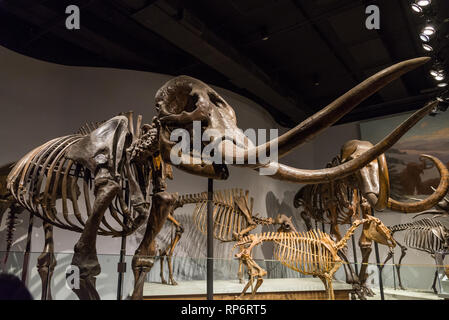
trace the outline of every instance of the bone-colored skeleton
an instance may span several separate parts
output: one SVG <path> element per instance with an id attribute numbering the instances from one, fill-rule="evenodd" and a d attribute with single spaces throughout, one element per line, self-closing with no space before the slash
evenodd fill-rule
<path id="1" fill-rule="evenodd" d="M 335 297 L 332 283 L 334 274 L 344 262 L 339 256 L 338 252 L 346 247 L 347 242 L 353 234 L 357 227 L 362 224 L 371 227 L 363 231 L 368 238 L 380 240 L 384 244 L 394 248 L 395 242 L 391 236 L 390 232 L 382 223 L 379 219 L 369 216 L 365 219 L 355 220 L 341 240 L 337 242 L 332 239 L 330 235 L 319 230 L 311 230 L 307 232 L 285 232 L 281 230 L 277 232 L 271 232 L 259 234 L 252 234 L 237 242 L 235 246 L 240 248 L 240 252 L 235 256 L 246 265 L 248 269 L 249 280 L 239 297 L 242 298 L 245 294 L 248 288 L 253 285 L 254 279 L 257 278 L 256 284 L 252 290 L 251 297 L 254 297 L 258 289 L 262 284 L 266 271 L 259 267 L 252 257 L 252 249 L 257 245 L 267 242 L 273 242 L 275 246 L 274 249 L 274 258 L 283 265 L 289 268 L 305 275 L 317 276 L 323 283 L 329 299 L 334 301 Z"/>
<path id="2" fill-rule="evenodd" d="M 224 242 L 237 241 L 259 226 L 283 225 L 284 228 L 290 227 L 295 230 L 290 218 L 283 215 L 279 215 L 274 219 L 269 217 L 263 218 L 253 214 L 254 198 L 249 197 L 249 191 L 240 189 L 229 189 L 225 190 L 214 191 L 212 199 L 213 207 L 213 235 L 214 239 Z M 188 204 L 195 204 L 192 215 L 193 224 L 201 234 L 207 234 L 207 206 L 208 196 L 207 192 L 193 194 L 181 195 L 177 203 L 176 207 L 181 207 Z M 167 259 L 169 278 L 169 283 L 175 285 L 177 284 L 173 277 L 172 257 L 175 247 L 180 240 L 182 234 L 184 229 L 178 221 L 173 216 L 169 215 L 168 220 L 175 228 L 175 235 L 166 249 L 160 251 L 161 261 L 161 283 L 167 283 L 163 274 L 163 263 L 165 258 Z M 243 270 L 240 263 L 238 274 L 240 281 L 243 282 Z"/>

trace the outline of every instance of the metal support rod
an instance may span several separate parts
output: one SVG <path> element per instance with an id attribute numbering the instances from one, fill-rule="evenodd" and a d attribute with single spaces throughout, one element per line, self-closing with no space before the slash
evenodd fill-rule
<path id="1" fill-rule="evenodd" d="M 381 300 L 385 300 L 384 295 L 383 282 L 382 273 L 382 269 L 380 268 L 380 264 L 379 251 L 378 244 L 376 241 L 374 244 L 375 248 L 376 262 L 378 267 L 379 275 L 379 288 L 380 290 Z"/>
<path id="2" fill-rule="evenodd" d="M 208 181 L 208 191 L 207 214 L 207 300 L 213 300 L 213 201 L 212 203 L 213 197 L 213 179 L 209 178 Z"/>
<path id="3" fill-rule="evenodd" d="M 126 248 L 126 235 L 122 235 L 121 239 L 121 243 L 120 256 L 118 266 L 118 281 L 117 296 L 117 300 L 122 300 L 123 292 L 123 284 L 124 274 L 126 271 L 126 264 L 125 260 Z M 126 217 L 124 217 L 123 222 L 126 223 Z"/>
<path id="4" fill-rule="evenodd" d="M 351 237 L 352 244 L 353 254 L 354 265 L 355 273 L 358 274 L 358 265 L 357 254 L 357 250 L 355 240 L 355 236 Z"/>
<path id="5" fill-rule="evenodd" d="M 22 268 L 22 282 L 23 282 L 26 287 L 27 285 L 27 279 L 29 263 L 29 256 L 31 248 L 32 237 L 33 223 L 34 215 L 30 212 L 29 218 L 29 222 L 27 234 L 27 239 Z"/>
<path id="6" fill-rule="evenodd" d="M 392 270 L 393 275 L 394 289 L 395 290 L 397 289 L 396 280 L 396 265 L 394 261 L 394 256 L 393 254 L 392 263 L 392 268 L 393 272 Z"/>
<path id="7" fill-rule="evenodd" d="M 121 238 L 121 245 L 119 261 L 117 270 L 118 272 L 118 279 L 117 296 L 117 300 L 122 300 L 123 294 L 123 285 L 124 275 L 126 271 L 126 264 L 125 260 L 126 250 L 126 236 L 124 233 Z M 129 188 L 128 181 L 126 181 L 125 196 L 125 201 L 130 208 L 129 197 Z M 126 227 L 127 223 L 127 219 L 125 215 L 123 218 L 123 223 Z"/>
<path id="8" fill-rule="evenodd" d="M 385 300 L 384 293 L 383 283 L 382 270 L 380 266 L 380 259 L 378 243 L 376 242 L 374 243 L 375 251 L 376 261 L 378 269 L 379 277 L 379 286 L 381 298 L 381 300 Z M 374 211 L 375 210 L 371 209 L 371 214 L 374 218 Z"/>

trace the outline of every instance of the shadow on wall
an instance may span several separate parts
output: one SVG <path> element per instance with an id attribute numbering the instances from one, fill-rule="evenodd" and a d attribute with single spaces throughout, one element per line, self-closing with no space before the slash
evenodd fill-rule
<path id="1" fill-rule="evenodd" d="M 298 220 L 293 207 L 293 200 L 295 195 L 295 191 L 285 191 L 281 199 L 278 199 L 274 193 L 270 191 L 267 194 L 265 199 L 268 217 L 275 219 L 278 214 L 283 214 L 287 216 L 292 217 L 292 221 L 295 227 L 298 231 L 305 230 L 305 226 L 299 218 Z M 304 277 L 300 273 L 282 266 L 278 261 L 266 261 L 265 265 L 267 272 L 267 278 L 295 278 Z M 274 260 L 273 251 L 274 247 L 272 243 L 265 243 L 262 247 L 262 253 L 265 260 Z M 264 226 L 262 232 L 274 231 L 270 227 Z"/>

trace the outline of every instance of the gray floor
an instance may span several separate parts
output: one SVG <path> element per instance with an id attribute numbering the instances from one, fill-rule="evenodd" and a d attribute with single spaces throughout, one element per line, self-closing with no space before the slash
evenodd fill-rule
<path id="1" fill-rule="evenodd" d="M 290 279 L 265 279 L 258 292 L 288 292 L 311 291 L 324 291 L 324 285 L 318 278 L 292 278 Z M 191 295 L 206 294 L 206 281 L 202 280 L 197 281 L 185 281 L 179 282 L 177 286 L 165 285 L 158 283 L 145 283 L 143 296 L 161 296 L 184 295 Z M 240 284 L 237 280 L 216 280 L 213 285 L 214 287 L 214 294 L 240 294 L 244 287 L 244 284 Z M 337 281 L 333 281 L 334 291 L 351 289 L 351 286 L 343 282 Z M 247 292 L 250 292 L 250 287 Z"/>
<path id="2" fill-rule="evenodd" d="M 444 300 L 436 294 L 432 292 L 424 291 L 400 290 L 396 290 L 391 288 L 384 289 L 385 300 Z M 376 295 L 373 297 L 369 297 L 368 300 L 380 300 L 381 298 L 380 293 L 378 289 L 373 289 Z"/>

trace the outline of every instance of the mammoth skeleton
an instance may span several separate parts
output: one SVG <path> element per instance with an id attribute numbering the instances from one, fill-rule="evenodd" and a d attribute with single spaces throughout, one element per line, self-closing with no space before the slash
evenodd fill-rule
<path id="1" fill-rule="evenodd" d="M 117 236 L 131 233 L 140 225 L 146 223 L 145 234 L 133 257 L 132 266 L 135 280 L 132 299 L 142 299 L 144 279 L 154 264 L 157 253 L 155 240 L 167 218 L 177 205 L 178 195 L 167 191 L 166 179 L 172 177 L 170 168 L 172 151 L 177 142 L 170 139 L 173 131 L 181 128 L 192 134 L 192 121 L 200 121 L 202 129 L 213 129 L 215 133 L 209 142 L 215 143 L 217 156 L 236 165 L 258 170 L 264 168 L 273 169 L 273 178 L 291 182 L 312 184 L 328 182 L 351 175 L 378 157 L 389 148 L 411 127 L 430 111 L 431 105 L 420 110 L 383 140 L 356 158 L 334 167 L 318 170 L 305 170 L 291 167 L 274 161 L 249 163 L 248 159 L 260 159 L 273 143 L 277 143 L 279 158 L 305 143 L 336 122 L 367 98 L 400 76 L 427 62 L 430 58 L 418 58 L 398 63 L 370 77 L 300 124 L 274 140 L 258 146 L 253 145 L 238 127 L 234 110 L 217 92 L 202 82 L 187 76 L 179 76 L 169 81 L 158 90 L 155 99 L 157 115 L 150 124 L 142 124 L 139 120 L 135 132 L 133 122 L 123 115 L 115 117 L 95 128 L 52 140 L 36 148 L 17 162 L 8 177 L 8 187 L 16 202 L 43 220 L 49 231 L 46 246 L 46 254 L 52 255 L 52 242 L 50 229 L 55 226 L 82 234 L 75 246 L 72 263 L 80 269 L 80 289 L 73 289 L 80 299 L 100 299 L 95 287 L 96 277 L 101 271 L 96 252 L 96 239 L 98 234 Z M 182 161 L 172 165 L 194 175 L 217 179 L 227 179 L 229 174 L 226 164 L 221 164 L 201 159 L 193 148 L 181 154 Z M 227 139 L 226 130 L 231 130 L 241 138 L 240 143 Z M 76 221 L 70 220 L 68 200 L 72 201 L 72 208 Z M 117 230 L 106 221 L 113 218 L 121 227 Z M 78 198 L 84 201 L 85 213 L 78 207 Z M 129 201 L 125 201 L 125 194 L 129 194 Z"/>
<path id="2" fill-rule="evenodd" d="M 294 199 L 294 206 L 301 209 L 301 216 L 305 222 L 308 229 L 312 229 L 311 219 L 324 223 L 330 224 L 331 233 L 337 240 L 341 239 L 339 225 L 350 224 L 353 218 L 361 219 L 373 214 L 372 210 L 381 211 L 387 208 L 391 210 L 406 213 L 414 213 L 429 209 L 443 199 L 449 187 L 449 172 L 445 165 L 438 159 L 429 155 L 422 155 L 422 163 L 426 159 L 433 162 L 441 175 L 439 185 L 432 195 L 425 199 L 414 202 L 401 202 L 390 198 L 390 186 L 386 156 L 382 154 L 359 170 L 343 179 L 323 184 L 307 185 L 299 190 Z M 359 240 L 359 245 L 362 255 L 362 263 L 358 277 L 349 263 L 345 265 L 345 269 L 347 281 L 359 289 L 356 293 L 362 300 L 367 295 L 373 294 L 365 285 L 367 277 L 366 268 L 372 248 L 372 241 L 362 234 Z M 331 167 L 344 164 L 357 158 L 373 147 L 369 141 L 352 140 L 342 146 L 340 156 L 336 157 L 329 166 Z M 368 210 L 362 209 L 361 204 L 365 201 L 370 205 Z M 345 253 L 341 253 L 344 259 L 349 262 Z M 430 102 L 428 106 L 436 105 L 436 102 Z"/>

